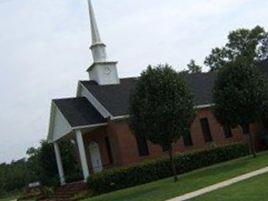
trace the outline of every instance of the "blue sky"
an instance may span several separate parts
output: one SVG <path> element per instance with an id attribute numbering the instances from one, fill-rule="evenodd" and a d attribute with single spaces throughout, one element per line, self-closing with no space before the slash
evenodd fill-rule
<path id="1" fill-rule="evenodd" d="M 1 128 L 0 153 L 0 162 L 9 161 L 23 157 L 28 147 L 36 146 L 40 140 L 46 138 L 51 98 L 74 97 L 78 80 L 89 79 L 85 71 L 92 61 L 89 49 L 90 41 L 89 19 L 86 0 L 0 0 L 0 124 Z M 102 38 L 107 45 L 108 54 L 111 59 L 119 61 L 119 73 L 121 77 L 136 76 L 149 64 L 170 63 L 178 70 L 184 69 L 191 58 L 195 59 L 198 63 L 202 63 L 204 59 L 210 52 L 211 48 L 224 45 L 228 32 L 241 27 L 251 28 L 258 24 L 268 29 L 268 0 L 173 0 L 92 0 L 94 5 Z"/>

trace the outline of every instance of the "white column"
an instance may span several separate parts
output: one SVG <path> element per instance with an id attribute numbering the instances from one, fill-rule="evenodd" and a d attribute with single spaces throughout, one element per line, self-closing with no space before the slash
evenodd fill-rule
<path id="1" fill-rule="evenodd" d="M 58 169 L 59 177 L 60 177 L 60 181 L 61 185 L 64 185 L 65 183 L 64 171 L 63 169 L 61 157 L 60 152 L 60 150 L 57 142 L 55 142 L 53 143 L 54 147 L 54 150 L 56 158 L 57 165 Z"/>
<path id="2" fill-rule="evenodd" d="M 75 133 L 78 146 L 80 158 L 82 169 L 85 182 L 86 180 L 89 176 L 89 171 L 87 162 L 85 149 L 83 140 L 81 131 L 80 130 L 76 130 Z"/>

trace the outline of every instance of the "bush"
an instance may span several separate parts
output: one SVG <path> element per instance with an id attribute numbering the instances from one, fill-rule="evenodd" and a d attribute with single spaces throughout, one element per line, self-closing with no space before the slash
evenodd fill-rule
<path id="1" fill-rule="evenodd" d="M 170 163 L 169 159 L 165 158 L 161 158 L 156 160 L 148 161 L 139 165 L 122 168 L 111 170 L 107 170 L 96 174 L 88 178 L 87 182 L 89 187 L 97 194 L 105 193 L 134 186 L 142 184 L 172 176 L 172 171 L 170 167 Z M 214 148 L 211 148 L 200 151 L 190 152 L 192 153 L 179 154 L 175 156 L 175 162 L 178 175 L 179 174 L 185 173 L 190 171 L 196 169 L 237 158 L 248 155 L 248 149 L 247 145 L 239 143 L 240 144 L 231 144 L 226 146 L 222 146 Z"/>

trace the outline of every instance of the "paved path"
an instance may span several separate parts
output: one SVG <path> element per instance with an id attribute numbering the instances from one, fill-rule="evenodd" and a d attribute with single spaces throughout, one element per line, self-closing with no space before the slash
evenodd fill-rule
<path id="1" fill-rule="evenodd" d="M 183 195 L 172 199 L 167 201 L 185 201 L 196 197 L 213 191 L 226 187 L 241 181 L 257 176 L 268 172 L 268 167 L 266 167 L 261 169 L 242 175 L 219 183 L 209 186 L 193 192 L 189 193 Z"/>

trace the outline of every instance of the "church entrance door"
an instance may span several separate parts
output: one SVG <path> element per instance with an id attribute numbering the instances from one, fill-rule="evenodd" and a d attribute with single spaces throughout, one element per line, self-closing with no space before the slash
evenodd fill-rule
<path id="1" fill-rule="evenodd" d="M 96 142 L 91 142 L 89 146 L 90 155 L 91 159 L 91 162 L 93 170 L 94 173 L 101 172 L 103 169 L 101 158 L 99 147 L 98 143 Z"/>

